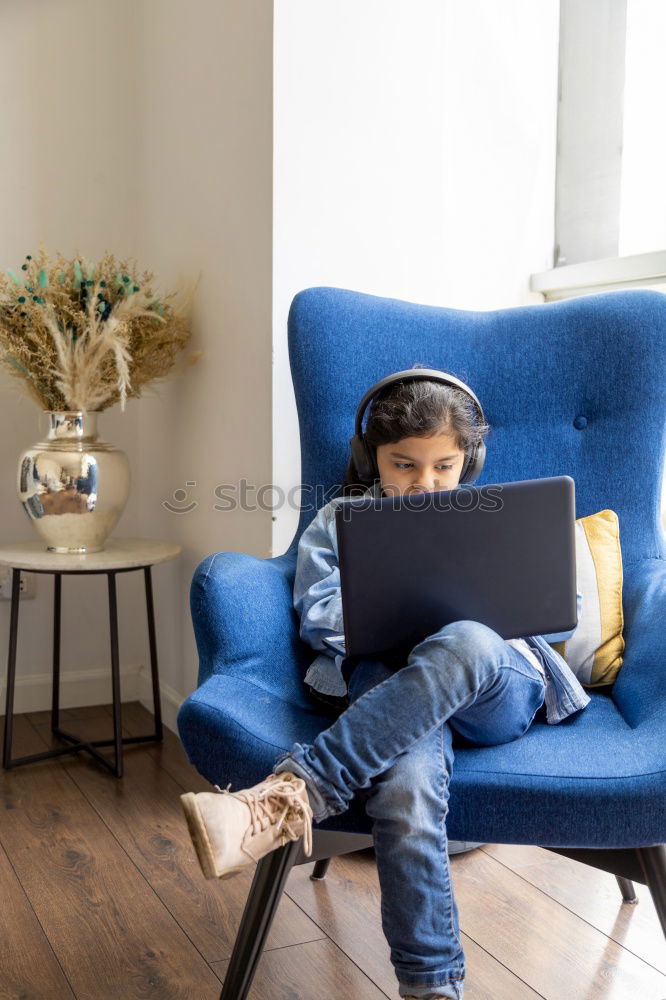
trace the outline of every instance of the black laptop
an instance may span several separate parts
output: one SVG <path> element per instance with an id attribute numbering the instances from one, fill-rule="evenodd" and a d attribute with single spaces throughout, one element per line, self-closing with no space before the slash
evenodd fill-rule
<path id="1" fill-rule="evenodd" d="M 474 620 L 486 624 L 505 639 L 567 631 L 577 626 L 575 538 L 575 484 L 571 476 L 561 476 L 480 486 L 460 486 L 453 490 L 393 497 L 364 497 L 344 499 L 336 511 L 336 520 L 345 636 L 327 636 L 328 645 L 352 658 L 409 650 L 419 641 L 455 620 Z"/>

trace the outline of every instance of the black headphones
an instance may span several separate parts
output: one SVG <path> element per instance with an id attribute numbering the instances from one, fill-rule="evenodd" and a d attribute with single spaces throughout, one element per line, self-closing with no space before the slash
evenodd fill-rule
<path id="1" fill-rule="evenodd" d="M 474 404 L 480 423 L 485 424 L 484 414 L 479 400 L 472 390 L 463 382 L 451 375 L 440 371 L 426 368 L 415 368 L 397 372 L 383 378 L 370 387 L 363 397 L 356 412 L 354 437 L 350 440 L 351 458 L 355 466 L 360 482 L 365 485 L 372 485 L 379 475 L 373 450 L 366 442 L 362 428 L 363 415 L 372 397 L 381 389 L 395 382 L 422 379 L 434 380 L 461 390 L 467 394 Z M 473 445 L 467 451 L 459 483 L 472 484 L 477 480 L 483 468 L 486 453 L 485 442 Z M 349 480 L 351 472 L 351 462 L 347 469 L 346 479 Z"/>

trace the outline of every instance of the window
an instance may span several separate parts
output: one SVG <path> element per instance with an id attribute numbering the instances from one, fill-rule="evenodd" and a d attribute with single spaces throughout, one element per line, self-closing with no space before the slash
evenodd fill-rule
<path id="1" fill-rule="evenodd" d="M 557 172 L 555 200 L 555 241 L 553 270 L 532 276 L 531 287 L 550 300 L 607 288 L 646 286 L 666 290 L 666 132 L 660 124 L 666 87 L 666 61 L 662 58 L 666 42 L 666 2 L 658 0 L 561 0 Z"/>

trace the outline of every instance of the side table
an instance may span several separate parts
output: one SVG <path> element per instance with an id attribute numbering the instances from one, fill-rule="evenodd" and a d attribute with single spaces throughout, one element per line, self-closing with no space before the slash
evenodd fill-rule
<path id="1" fill-rule="evenodd" d="M 71 555 L 46 551 L 43 542 L 37 539 L 8 546 L 0 546 L 0 566 L 12 568 L 12 589 L 7 674 L 5 726 L 3 752 L 3 767 L 7 769 L 32 762 L 71 753 L 87 752 L 118 778 L 123 776 L 122 746 L 126 744 L 163 740 L 151 567 L 177 557 L 182 549 L 177 544 L 140 538 L 120 538 L 110 537 L 103 552 Z M 62 577 L 68 575 L 107 574 L 108 587 L 114 739 L 85 741 L 59 727 L 60 673 L 61 595 Z M 12 759 L 11 752 L 21 570 L 42 574 L 51 574 L 54 578 L 51 732 L 69 745 L 44 752 Z M 116 574 L 143 569 L 144 575 L 155 723 L 155 733 L 136 737 L 122 737 L 116 582 Z M 97 748 L 113 745 L 115 752 L 114 761 L 107 759 Z"/>

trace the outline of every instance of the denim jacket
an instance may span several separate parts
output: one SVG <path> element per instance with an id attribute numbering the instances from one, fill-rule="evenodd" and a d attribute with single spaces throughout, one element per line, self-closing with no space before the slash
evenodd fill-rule
<path id="1" fill-rule="evenodd" d="M 304 678 L 305 683 L 321 694 L 341 698 L 346 696 L 347 686 L 341 670 L 345 652 L 337 653 L 324 642 L 324 638 L 344 631 L 339 569 L 335 509 L 341 503 L 347 502 L 348 498 L 336 497 L 320 509 L 299 540 L 294 588 L 294 606 L 300 618 L 300 637 L 312 647 L 323 652 L 313 660 Z M 547 722 L 553 724 L 585 707 L 591 700 L 565 661 L 548 643 L 569 640 L 574 630 L 567 632 L 525 637 L 526 643 L 543 665 L 546 679 L 546 694 L 545 701 Z M 377 497 L 382 496 L 380 483 L 376 484 L 366 492 Z M 583 596 L 577 592 L 577 601 L 579 617 Z"/>

